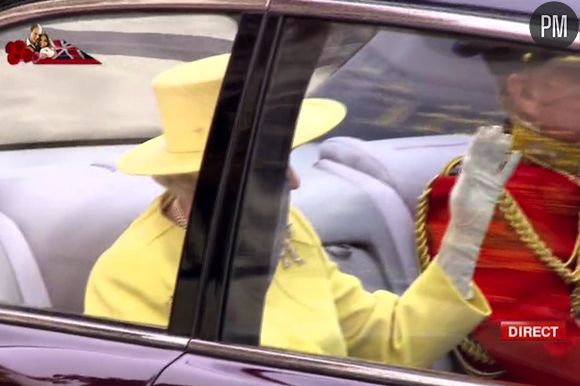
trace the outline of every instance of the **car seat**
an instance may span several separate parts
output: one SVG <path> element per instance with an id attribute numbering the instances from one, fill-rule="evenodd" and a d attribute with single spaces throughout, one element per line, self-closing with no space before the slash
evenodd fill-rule
<path id="1" fill-rule="evenodd" d="M 25 304 L 32 307 L 45 308 L 52 306 L 49 297 L 37 263 L 25 239 L 17 225 L 9 218 L 0 212 L 0 304 L 19 305 Z"/>
<path id="2" fill-rule="evenodd" d="M 440 135 L 371 141 L 365 141 L 348 137 L 331 138 L 319 144 L 310 144 L 295 150 L 292 154 L 291 162 L 301 179 L 301 187 L 293 193 L 293 203 L 304 212 L 317 231 L 330 256 L 337 260 L 342 269 L 359 277 L 367 289 L 385 288 L 396 293 L 402 293 L 419 273 L 415 250 L 414 219 L 416 203 L 426 184 L 439 173 L 450 160 L 464 153 L 469 140 L 469 135 Z"/>
<path id="3" fill-rule="evenodd" d="M 19 293 L 12 289 L 9 301 L 21 301 L 24 306 L 49 306 L 59 311 L 82 313 L 85 287 L 91 269 L 95 261 L 163 189 L 148 178 L 125 176 L 106 167 L 90 165 L 80 166 L 58 165 L 44 167 L 26 168 L 0 176 L 0 242 L 4 254 L 4 267 L 9 260 L 13 271 L 11 287 L 17 281 Z M 5 297 L 10 292 L 5 288 Z"/>
<path id="4" fill-rule="evenodd" d="M 410 255 L 414 252 L 411 238 L 393 238 L 388 229 L 394 225 L 388 223 L 395 219 L 406 223 L 398 229 L 412 231 L 412 221 L 409 215 L 403 211 L 404 205 L 392 189 L 367 175 L 329 160 L 316 160 L 319 147 L 314 143 L 293 152 L 291 162 L 301 180 L 301 187 L 292 193 L 292 203 L 302 211 L 316 230 L 329 256 L 336 261 L 342 271 L 358 276 L 366 290 L 387 289 L 401 294 L 417 274 L 416 261 L 396 258 L 399 254 Z M 385 214 L 390 211 L 397 214 L 390 217 Z M 409 240 L 406 244 L 399 240 Z M 398 265 L 403 261 L 403 266 Z"/>

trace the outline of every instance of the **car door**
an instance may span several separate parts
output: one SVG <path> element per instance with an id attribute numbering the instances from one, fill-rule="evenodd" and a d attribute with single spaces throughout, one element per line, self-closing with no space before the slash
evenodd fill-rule
<path id="1" fill-rule="evenodd" d="M 301 187 L 292 193 L 292 204 L 304 214 L 332 259 L 342 271 L 357 277 L 368 290 L 384 289 L 402 296 L 425 267 L 420 243 L 415 237 L 421 226 L 417 200 L 429 193 L 429 181 L 455 164 L 450 162 L 465 153 L 471 136 L 479 126 L 500 125 L 506 118 L 496 79 L 480 56 L 462 51 L 464 41 L 474 41 L 500 47 L 508 46 L 535 52 L 526 20 L 515 14 L 476 13 L 468 9 L 423 7 L 417 4 L 336 1 L 312 2 L 279 0 L 271 2 L 271 18 L 263 23 L 265 53 L 256 52 L 255 63 L 269 79 L 260 91 L 248 92 L 261 103 L 247 110 L 247 121 L 229 123 L 242 134 L 232 149 L 231 182 L 226 182 L 219 196 L 226 209 L 217 216 L 223 227 L 217 224 L 203 251 L 193 249 L 192 259 L 204 255 L 201 271 L 199 314 L 186 354 L 166 369 L 156 382 L 160 385 L 186 385 L 199 369 L 207 373 L 207 384 L 215 381 L 245 384 L 455 384 L 503 384 L 505 371 L 478 371 L 465 356 L 441 353 L 439 360 L 421 369 L 377 364 L 377 357 L 361 362 L 362 355 L 333 348 L 333 325 L 327 316 L 339 312 L 319 299 L 329 289 L 312 278 L 315 274 L 307 269 L 309 256 L 279 257 L 283 216 L 287 170 L 289 163 L 301 178 Z M 330 131 L 320 130 L 314 140 L 290 151 L 297 136 L 303 97 L 336 99 L 348 107 L 346 117 Z M 185 289 L 191 281 L 194 265 L 182 268 L 179 279 Z M 384 338 L 378 330 L 362 339 L 370 346 Z M 288 272 L 303 269 L 303 275 L 293 283 Z M 426 332 L 424 342 L 417 341 L 414 349 L 419 351 L 430 343 Z M 268 316 L 278 321 L 277 329 L 268 330 Z M 553 366 L 548 371 L 555 377 L 565 373 Z M 521 57 L 511 57 L 505 61 L 517 65 Z M 489 356 L 474 355 L 488 365 Z M 274 291 L 285 293 L 274 302 Z M 282 302 L 282 296 L 295 302 Z M 442 309 L 432 314 L 446 314 Z"/>
<path id="2" fill-rule="evenodd" d="M 162 190 L 149 178 L 124 175 L 117 170 L 116 157 L 163 131 L 151 83 L 158 74 L 181 64 L 212 55 L 233 52 L 236 82 L 243 82 L 265 2 L 190 1 L 186 2 L 149 1 L 112 2 L 93 1 L 74 3 L 57 0 L 5 5 L 0 14 L 0 40 L 7 53 L 3 54 L 0 72 L 3 85 L 0 125 L 1 232 L 0 251 L 0 384 L 8 385 L 82 384 L 86 385 L 151 384 L 165 367 L 181 356 L 187 346 L 194 319 L 192 314 L 176 314 L 168 326 L 151 326 L 145 321 L 83 316 L 85 287 L 93 265 Z M 41 32 L 47 34 L 56 53 L 54 57 L 25 60 L 25 51 L 14 49 Z M 198 189 L 198 194 L 207 195 L 219 185 L 222 171 L 214 166 L 212 175 Z M 174 307 L 196 309 L 194 296 L 177 291 L 172 303 Z M 227 147 L 212 151 L 210 164 L 223 160 Z M 231 89 L 228 106 L 233 109 L 242 89 Z"/>

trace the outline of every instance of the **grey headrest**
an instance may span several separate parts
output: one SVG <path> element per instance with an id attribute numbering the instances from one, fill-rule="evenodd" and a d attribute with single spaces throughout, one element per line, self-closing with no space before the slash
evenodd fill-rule
<path id="1" fill-rule="evenodd" d="M 327 140 L 320 145 L 320 158 L 334 161 L 364 173 L 395 189 L 402 198 L 409 209 L 410 213 L 414 213 L 418 198 L 427 183 L 443 170 L 445 166 L 454 158 L 464 154 L 470 139 L 469 135 L 437 135 L 373 141 L 366 142 L 355 138 L 345 137 L 338 137 Z"/>

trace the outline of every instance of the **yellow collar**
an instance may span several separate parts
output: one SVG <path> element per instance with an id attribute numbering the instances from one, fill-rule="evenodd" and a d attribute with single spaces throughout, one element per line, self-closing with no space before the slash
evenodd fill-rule
<path id="1" fill-rule="evenodd" d="M 569 174 L 576 177 L 580 174 L 580 147 L 574 144 L 561 141 L 541 135 L 538 131 L 520 122 L 514 122 L 512 129 L 512 149 L 520 151 L 523 157 L 531 162 L 562 173 Z"/>

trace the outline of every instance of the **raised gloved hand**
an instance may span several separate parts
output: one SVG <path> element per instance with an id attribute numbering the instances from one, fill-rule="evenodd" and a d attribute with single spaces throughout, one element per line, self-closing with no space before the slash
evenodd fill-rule
<path id="1" fill-rule="evenodd" d="M 502 193 L 505 184 L 512 174 L 519 162 L 521 157 L 519 153 L 509 152 L 510 142 L 509 136 L 505 134 L 500 126 L 480 127 L 470 145 L 466 155 L 463 160 L 462 170 L 450 195 L 450 207 L 451 217 L 437 257 L 436 261 L 445 272 L 459 291 L 467 298 L 472 298 L 471 281 L 482 243 L 495 210 L 496 204 Z"/>

